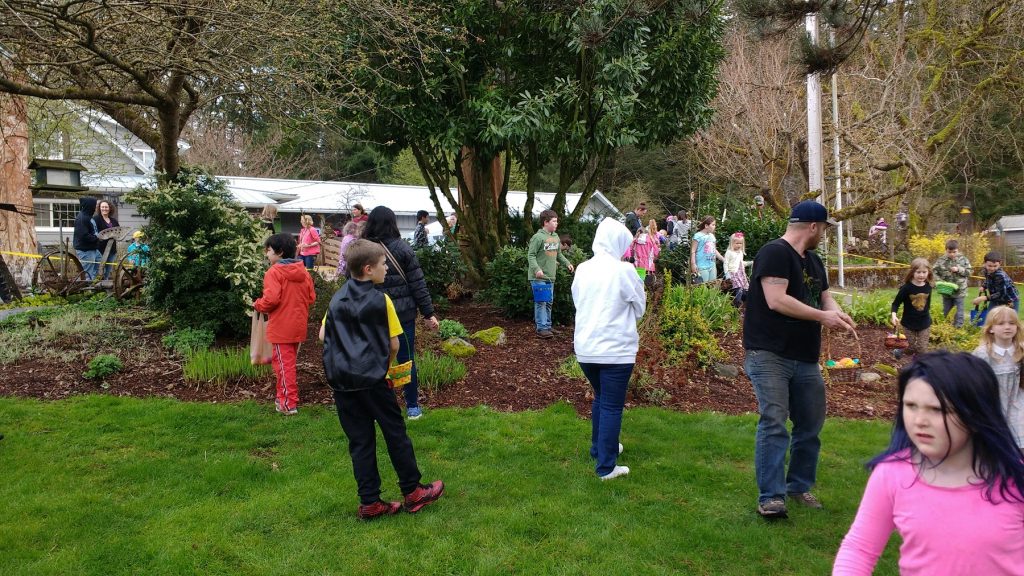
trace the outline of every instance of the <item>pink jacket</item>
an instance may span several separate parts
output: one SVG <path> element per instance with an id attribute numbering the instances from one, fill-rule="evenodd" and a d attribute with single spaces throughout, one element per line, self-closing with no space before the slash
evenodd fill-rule
<path id="1" fill-rule="evenodd" d="M 655 265 L 654 263 L 660 252 L 660 243 L 656 237 L 652 237 L 646 233 L 641 233 L 640 237 L 631 243 L 625 254 L 626 258 L 634 257 L 634 265 L 638 268 L 643 268 L 649 272 L 655 272 Z"/>

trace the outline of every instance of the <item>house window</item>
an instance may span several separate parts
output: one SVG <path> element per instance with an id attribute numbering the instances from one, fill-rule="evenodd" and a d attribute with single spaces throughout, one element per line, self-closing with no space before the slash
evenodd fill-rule
<path id="1" fill-rule="evenodd" d="M 78 202 L 64 202 L 54 201 L 52 202 L 34 202 L 33 206 L 35 214 L 34 218 L 36 227 L 47 228 L 57 228 L 62 226 L 66 228 L 73 228 L 75 219 L 79 210 Z"/>

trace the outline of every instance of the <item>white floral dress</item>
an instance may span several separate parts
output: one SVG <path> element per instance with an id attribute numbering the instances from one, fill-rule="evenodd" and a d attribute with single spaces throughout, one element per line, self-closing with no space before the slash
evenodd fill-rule
<path id="1" fill-rule="evenodd" d="M 987 361 L 995 373 L 999 386 L 1001 404 L 1005 415 L 1019 447 L 1024 448 L 1024 391 L 1021 387 L 1021 364 L 1013 361 L 1013 350 L 1004 348 L 993 344 L 990 352 L 985 344 L 981 344 L 973 351 L 974 355 Z"/>

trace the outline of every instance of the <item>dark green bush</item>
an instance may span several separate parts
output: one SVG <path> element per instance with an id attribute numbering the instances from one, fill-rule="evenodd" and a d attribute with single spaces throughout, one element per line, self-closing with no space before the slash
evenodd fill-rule
<path id="1" fill-rule="evenodd" d="M 183 169 L 173 180 L 154 186 L 141 186 L 127 195 L 125 200 L 137 206 L 140 214 L 150 220 L 145 228 L 152 252 L 144 293 L 151 306 L 170 314 L 175 326 L 201 328 L 224 334 L 246 334 L 250 326 L 250 319 L 246 314 L 253 298 L 261 293 L 264 264 L 262 244 L 263 233 L 257 222 L 233 199 L 222 181 L 198 169 Z"/>
<path id="2" fill-rule="evenodd" d="M 592 256 L 592 244 L 600 219 L 585 218 L 577 221 L 567 218 L 560 218 L 557 233 L 561 235 L 568 235 L 572 241 L 572 245 L 581 249 L 585 255 L 585 259 Z M 529 243 L 530 237 L 525 235 L 523 231 L 523 219 L 520 214 L 514 213 L 509 217 L 510 245 L 526 249 Z M 533 222 L 534 233 L 542 227 L 539 219 L 535 218 Z M 539 213 L 536 207 L 535 212 Z"/>
<path id="3" fill-rule="evenodd" d="M 527 278 L 528 259 L 526 249 L 508 246 L 501 250 L 487 266 L 487 287 L 480 293 L 483 299 L 501 309 L 505 316 L 511 318 L 533 318 L 534 309 L 531 285 Z M 571 295 L 572 274 L 560 264 L 554 285 L 553 322 L 559 324 L 573 323 L 575 310 Z M 564 254 L 575 265 L 585 259 L 584 253 L 575 246 Z"/>
<path id="4" fill-rule="evenodd" d="M 345 281 L 344 276 L 337 280 L 326 280 L 319 274 L 313 274 L 314 287 L 316 295 L 316 301 L 310 306 L 309 313 L 309 322 L 319 325 L 327 311 L 330 302 L 334 295 L 343 285 Z"/>
<path id="5" fill-rule="evenodd" d="M 462 281 L 466 270 L 457 243 L 445 238 L 433 245 L 416 250 L 416 255 L 423 271 L 426 284 L 434 306 L 443 309 L 447 306 L 448 285 Z"/>
<path id="6" fill-rule="evenodd" d="M 689 276 L 690 265 L 689 258 L 689 249 L 685 246 L 680 246 L 673 249 L 664 248 L 655 262 L 657 271 L 663 274 L 667 271 L 671 271 L 672 279 L 678 284 L 684 284 Z"/>
<path id="7" fill-rule="evenodd" d="M 447 340 L 454 337 L 466 339 L 469 338 L 469 333 L 463 324 L 457 321 L 449 319 L 440 320 L 439 327 L 439 336 L 441 340 Z"/>
<path id="8" fill-rule="evenodd" d="M 123 368 L 123 364 L 116 355 L 98 355 L 92 359 L 89 363 L 87 371 L 83 373 L 83 377 L 90 379 L 103 379 L 117 372 Z"/>
<path id="9" fill-rule="evenodd" d="M 212 331 L 205 329 L 182 328 L 171 332 L 167 334 L 162 338 L 162 342 L 165 347 L 170 349 L 182 356 L 187 356 L 211 347 L 216 337 Z"/>

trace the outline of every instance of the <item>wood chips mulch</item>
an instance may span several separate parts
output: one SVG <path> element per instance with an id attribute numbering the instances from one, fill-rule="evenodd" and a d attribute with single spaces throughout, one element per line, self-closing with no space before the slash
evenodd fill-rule
<path id="1" fill-rule="evenodd" d="M 421 389 L 422 403 L 426 408 L 486 406 L 503 411 L 538 409 L 560 401 L 570 402 L 582 416 L 590 416 L 590 388 L 586 381 L 559 374 L 558 367 L 573 352 L 571 327 L 556 327 L 557 335 L 548 341 L 536 338 L 532 320 L 507 320 L 489 305 L 473 302 L 460 302 L 445 316 L 461 321 L 470 333 L 499 324 L 506 330 L 507 344 L 498 348 L 477 344 L 477 354 L 465 360 L 468 374 L 460 381 L 434 394 Z M 82 376 L 88 360 L 83 354 L 71 361 L 23 360 L 0 370 L 0 395 L 54 399 L 89 393 L 102 393 L 121 396 L 165 396 L 187 401 L 228 402 L 251 399 L 272 404 L 274 397 L 274 378 L 242 379 L 221 385 L 185 383 L 179 358 L 166 353 L 160 343 L 163 332 L 146 331 L 141 325 L 133 328 L 136 347 L 149 350 L 144 361 L 124 357 L 125 369 L 106 380 L 105 387 Z M 656 342 L 643 342 L 638 367 L 651 375 L 648 386 L 662 389 L 655 400 L 664 407 L 687 412 L 707 410 L 732 414 L 756 412 L 756 403 L 749 380 L 742 371 L 743 351 L 739 334 L 720 339 L 729 363 L 740 368 L 738 377 L 729 378 L 688 365 L 669 368 L 661 366 L 661 353 Z M 852 418 L 892 418 L 895 406 L 895 378 L 884 375 L 878 382 L 828 383 L 828 415 Z M 310 327 L 310 339 L 303 345 L 299 355 L 298 374 L 301 404 L 329 404 L 333 402 L 324 378 L 315 325 Z M 861 364 L 869 369 L 878 362 L 899 367 L 883 343 L 886 330 L 874 327 L 859 328 Z M 856 355 L 857 345 L 847 336 L 833 335 L 832 348 L 836 356 Z M 437 336 L 421 324 L 417 331 L 417 349 L 436 344 Z M 632 392 L 626 406 L 650 405 L 650 399 Z M 76 343 L 70 341 L 66 347 L 73 352 Z"/>

